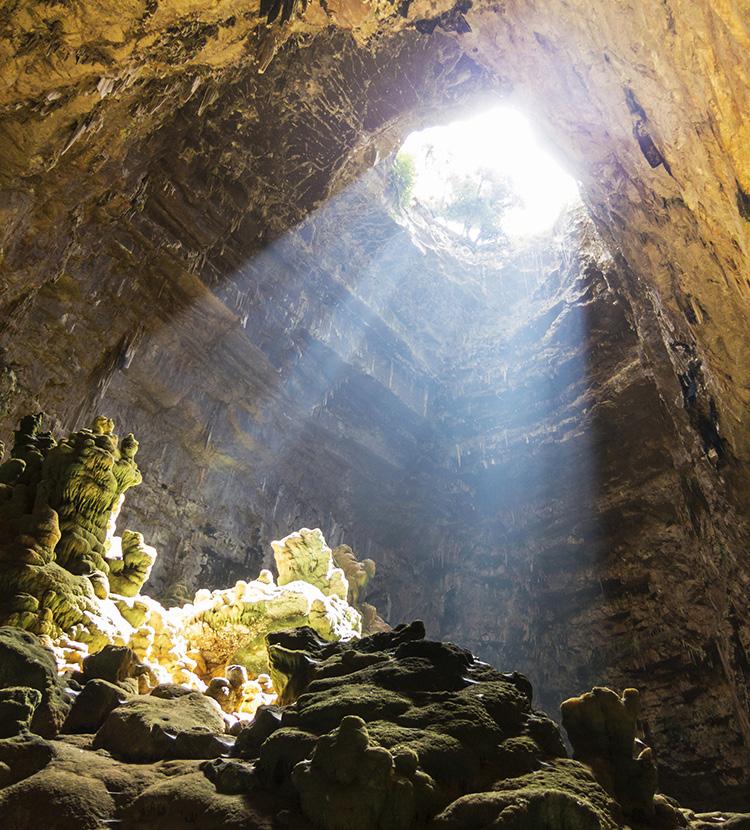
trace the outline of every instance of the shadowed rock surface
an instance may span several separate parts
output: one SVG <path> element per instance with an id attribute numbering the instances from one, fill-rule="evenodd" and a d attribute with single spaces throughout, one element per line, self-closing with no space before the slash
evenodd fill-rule
<path id="1" fill-rule="evenodd" d="M 643 726 L 660 762 L 663 788 L 696 805 L 745 806 L 750 792 L 750 631 L 747 618 L 750 371 L 747 343 L 750 233 L 749 58 L 746 3 L 674 0 L 663 3 L 509 2 L 315 3 L 250 5 L 242 0 L 68 4 L 16 0 L 0 12 L 0 316 L 0 420 L 6 434 L 26 412 L 47 411 L 55 431 L 83 428 L 105 406 L 138 433 L 147 481 L 133 496 L 125 514 L 163 554 L 152 572 L 155 593 L 184 602 L 198 588 L 230 584 L 271 564 L 268 543 L 298 526 L 320 527 L 332 546 L 344 541 L 379 567 L 369 593 L 389 622 L 424 617 L 431 636 L 458 640 L 484 659 L 528 673 L 547 707 L 592 685 L 640 688 Z M 394 149 L 409 130 L 501 98 L 516 101 L 534 116 L 578 179 L 591 220 L 570 217 L 553 240 L 487 263 L 383 206 L 382 171 L 361 175 Z M 79 566 L 80 606 L 107 591 L 101 569 L 102 517 L 125 480 L 99 477 L 106 508 L 71 524 L 65 497 L 52 486 L 47 503 L 64 518 L 56 527 L 41 505 L 24 504 L 19 532 L 42 559 L 59 541 Z M 131 536 L 114 580 L 125 594 L 148 573 L 149 553 Z M 109 452 L 104 429 L 95 449 L 77 444 L 53 466 L 65 475 Z M 47 625 L 46 607 L 22 603 L 11 612 Z M 3 486 L 35 472 L 16 463 L 3 471 Z"/>
<path id="2" fill-rule="evenodd" d="M 296 697 L 287 707 L 265 709 L 234 738 L 228 735 L 219 704 L 197 691 L 169 698 L 135 694 L 115 703 L 94 735 L 103 690 L 116 687 L 97 678 L 86 682 L 71 713 L 82 733 L 44 740 L 21 726 L 16 737 L 0 738 L 0 805 L 4 827 L 23 828 L 32 820 L 54 828 L 120 826 L 127 828 L 188 827 L 298 828 L 302 830 L 439 830 L 478 830 L 490 827 L 611 830 L 624 827 L 701 830 L 712 823 L 741 830 L 750 819 L 750 814 L 697 815 L 658 793 L 651 753 L 636 741 L 636 690 L 627 690 L 622 698 L 602 687 L 564 704 L 563 714 L 578 760 L 569 759 L 556 723 L 532 706 L 532 686 L 522 674 L 503 674 L 454 645 L 424 639 L 424 626 L 418 622 L 349 642 L 325 643 L 308 627 L 269 636 L 299 658 L 295 663 L 277 655 L 269 641 L 269 657 L 277 673 L 284 674 Z"/>

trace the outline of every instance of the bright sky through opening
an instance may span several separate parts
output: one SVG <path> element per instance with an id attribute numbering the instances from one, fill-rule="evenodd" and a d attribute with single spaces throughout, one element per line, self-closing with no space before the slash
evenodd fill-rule
<path id="1" fill-rule="evenodd" d="M 470 175 L 481 168 L 491 168 L 508 178 L 520 204 L 508 209 L 501 222 L 504 232 L 513 237 L 530 236 L 550 229 L 566 207 L 580 200 L 577 184 L 540 145 L 527 119 L 519 112 L 507 107 L 498 107 L 470 119 L 411 133 L 401 149 L 414 159 L 416 176 L 412 195 L 419 201 L 428 203 L 440 200 L 446 187 L 447 174 Z"/>

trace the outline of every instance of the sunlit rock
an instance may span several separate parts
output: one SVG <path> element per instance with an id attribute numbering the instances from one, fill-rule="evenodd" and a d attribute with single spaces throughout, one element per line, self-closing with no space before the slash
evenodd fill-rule
<path id="1" fill-rule="evenodd" d="M 0 623 L 21 628 L 46 637 L 62 671 L 118 683 L 132 693 L 145 692 L 160 684 L 181 684 L 210 695 L 228 715 L 250 718 L 258 707 L 276 700 L 270 681 L 266 636 L 272 632 L 308 625 L 323 641 L 346 640 L 362 635 L 362 617 L 347 601 L 349 585 L 342 569 L 336 567 L 320 530 L 302 530 L 273 545 L 280 577 L 277 585 L 271 572 L 263 569 L 255 580 L 239 580 L 232 588 L 197 591 L 192 601 L 169 609 L 140 591 L 156 559 L 156 550 L 145 543 L 142 534 L 128 530 L 116 536 L 116 523 L 126 490 L 142 481 L 134 459 L 138 444 L 131 434 L 119 442 L 111 419 L 97 417 L 89 430 L 80 430 L 58 444 L 42 429 L 42 416 L 28 416 L 20 424 L 10 458 L 0 468 L 0 519 L 4 520 L 0 534 Z M 345 563 L 354 580 L 352 597 L 360 598 L 372 568 L 349 554 Z"/>
<path id="2" fill-rule="evenodd" d="M 121 539 L 117 537 L 112 537 L 107 562 L 109 569 L 109 577 L 111 592 L 125 596 L 132 597 L 139 593 L 141 588 L 148 578 L 157 555 L 155 548 L 144 543 L 143 535 L 129 530 L 125 530 Z"/>
<path id="3" fill-rule="evenodd" d="M 365 601 L 368 586 L 374 577 L 376 570 L 376 563 L 371 559 L 358 560 L 350 545 L 343 544 L 336 547 L 332 550 L 333 563 L 344 572 L 348 585 L 347 602 L 358 610 L 362 618 L 362 632 L 366 634 L 389 630 L 388 624 L 378 615 L 377 610 L 373 605 Z"/>
<path id="4" fill-rule="evenodd" d="M 210 677 L 229 663 L 240 663 L 256 673 L 266 671 L 268 666 L 264 636 L 270 632 L 309 624 L 325 640 L 347 639 L 361 634 L 361 620 L 357 611 L 336 595 L 326 596 L 314 585 L 299 579 L 280 586 L 265 578 L 259 580 L 238 583 L 234 588 L 209 592 L 197 592 L 194 602 L 168 612 L 172 622 L 181 621 L 181 628 L 188 642 L 199 647 L 199 672 Z"/>
<path id="5" fill-rule="evenodd" d="M 279 575 L 278 580 L 279 585 L 300 581 L 312 584 L 327 596 L 336 596 L 345 601 L 349 594 L 349 585 L 343 570 L 334 565 L 333 552 L 327 545 L 320 529 L 303 528 L 279 541 L 271 542 Z"/>

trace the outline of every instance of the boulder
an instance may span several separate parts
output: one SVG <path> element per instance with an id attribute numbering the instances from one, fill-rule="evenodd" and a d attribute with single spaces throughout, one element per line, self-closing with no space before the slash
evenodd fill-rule
<path id="1" fill-rule="evenodd" d="M 0 739 L 0 789 L 33 775 L 46 766 L 53 757 L 53 748 L 50 742 L 34 734 L 28 734 L 5 739 Z"/>
<path id="2" fill-rule="evenodd" d="M 170 700 L 150 696 L 137 696 L 110 713 L 96 735 L 93 747 L 105 749 L 123 761 L 141 763 L 170 758 L 205 759 L 218 757 L 229 752 L 234 740 L 225 734 L 225 725 L 221 710 L 215 702 L 201 693 L 195 692 Z"/>
<path id="3" fill-rule="evenodd" d="M 9 738 L 29 732 L 33 715 L 41 700 L 41 691 L 28 687 L 8 687 L 0 690 L 0 738 Z"/>
<path id="4" fill-rule="evenodd" d="M 113 796 L 102 781 L 86 776 L 83 770 L 79 773 L 48 769 L 43 774 L 30 776 L 0 791 L 0 813 L 3 817 L 3 830 L 27 830 L 31 827 L 48 827 L 57 830 L 99 830 L 108 826 L 115 809 Z"/>
<path id="5" fill-rule="evenodd" d="M 206 777 L 215 785 L 217 792 L 225 794 L 240 794 L 249 792 L 258 786 L 253 764 L 232 758 L 217 758 L 206 762 L 201 765 L 201 769 Z"/>
<path id="6" fill-rule="evenodd" d="M 597 783 L 587 768 L 570 759 L 558 759 L 543 769 L 521 777 L 500 782 L 490 791 L 464 795 L 453 802 L 428 825 L 429 830 L 481 830 L 498 827 L 514 830 L 537 828 L 568 830 L 617 830 L 622 827 L 618 806 Z"/>
<path id="7" fill-rule="evenodd" d="M 171 700 L 193 693 L 194 690 L 186 686 L 174 683 L 160 683 L 150 691 L 150 695 L 160 699 Z"/>
<path id="8" fill-rule="evenodd" d="M 269 736 L 281 726 L 282 709 L 276 705 L 260 706 L 252 722 L 240 730 L 231 753 L 232 757 L 251 759 L 258 758 L 261 746 Z"/>
<path id="9" fill-rule="evenodd" d="M 67 733 L 92 733 L 98 730 L 112 710 L 127 702 L 129 695 L 120 687 L 103 679 L 95 679 L 88 682 L 77 696 L 63 726 L 63 731 Z"/>
<path id="10" fill-rule="evenodd" d="M 66 693 L 63 682 L 59 679 L 55 659 L 52 653 L 43 647 L 39 639 L 31 633 L 9 626 L 0 627 L 0 689 L 12 687 L 25 687 L 37 690 L 40 694 L 40 699 L 31 719 L 30 726 L 32 731 L 44 737 L 52 737 L 58 733 L 68 713 L 71 703 Z"/>
<path id="11" fill-rule="evenodd" d="M 103 649 L 86 657 L 83 661 L 82 679 L 84 683 L 95 679 L 101 679 L 116 684 L 121 684 L 135 679 L 147 670 L 131 648 L 123 646 L 106 645 Z"/>
<path id="12" fill-rule="evenodd" d="M 243 795 L 220 793 L 204 774 L 198 772 L 161 781 L 146 789 L 123 813 L 123 826 L 129 830 L 182 830 L 187 827 L 195 827 L 201 830 L 274 830 L 280 826 L 272 819 L 281 807 L 265 794 L 254 797 L 252 802 Z"/>

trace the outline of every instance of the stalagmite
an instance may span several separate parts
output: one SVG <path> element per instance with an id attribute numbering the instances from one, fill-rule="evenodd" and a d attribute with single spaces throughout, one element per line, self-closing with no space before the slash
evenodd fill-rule
<path id="1" fill-rule="evenodd" d="M 199 590 L 190 602 L 169 609 L 140 592 L 158 555 L 140 533 L 129 530 L 116 537 L 115 525 L 126 490 L 140 483 L 142 477 L 134 460 L 139 445 L 131 434 L 118 441 L 112 420 L 97 417 L 89 430 L 80 430 L 58 444 L 42 427 L 41 415 L 22 419 L 10 457 L 0 468 L 0 515 L 4 519 L 0 549 L 0 625 L 13 625 L 43 636 L 57 656 L 61 671 L 74 671 L 86 666 L 87 657 L 109 646 L 128 647 L 147 667 L 154 684 L 179 683 L 209 693 L 229 712 L 248 715 L 275 698 L 263 675 L 268 669 L 265 636 L 270 632 L 309 624 L 323 640 L 345 640 L 362 635 L 362 619 L 356 605 L 370 565 L 358 563 L 351 550 L 345 565 L 356 581 L 352 606 L 346 602 L 351 590 L 343 570 L 334 566 L 333 556 L 320 531 L 304 529 L 272 544 L 280 580 L 264 569 L 255 580 L 239 581 L 231 589 Z"/>

